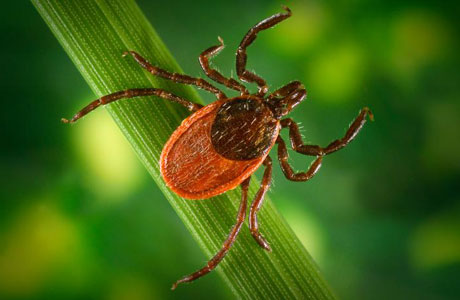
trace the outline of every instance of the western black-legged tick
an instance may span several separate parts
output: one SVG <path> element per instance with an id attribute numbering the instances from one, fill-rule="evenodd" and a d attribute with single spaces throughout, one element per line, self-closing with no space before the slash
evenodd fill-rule
<path id="1" fill-rule="evenodd" d="M 272 161 L 268 154 L 274 145 L 278 144 L 278 159 L 283 172 L 287 179 L 294 181 L 306 181 L 313 177 L 320 168 L 323 157 L 342 148 L 352 141 L 366 121 L 366 114 L 373 120 L 373 115 L 367 107 L 363 108 L 342 138 L 334 141 L 325 147 L 304 144 L 297 125 L 291 118 L 284 118 L 298 103 L 305 99 L 307 93 L 303 85 L 298 81 L 294 81 L 266 96 L 268 88 L 265 80 L 246 69 L 247 56 L 246 49 L 253 42 L 260 31 L 270 28 L 291 16 L 291 11 L 285 6 L 286 12 L 274 15 L 260 22 L 250 29 L 241 42 L 236 53 L 236 68 L 239 79 L 244 82 L 257 84 L 259 92 L 252 94 L 238 81 L 225 77 L 209 65 L 209 59 L 219 53 L 224 47 L 223 41 L 219 38 L 220 44 L 204 51 L 199 58 L 201 66 L 208 77 L 217 82 L 241 93 L 236 97 L 228 98 L 222 91 L 203 79 L 169 72 L 154 66 L 136 52 L 128 51 L 124 55 L 129 54 L 144 68 L 152 74 L 180 83 L 195 85 L 216 95 L 217 101 L 205 106 L 194 103 L 161 89 L 151 88 L 130 89 L 113 93 L 102 97 L 92 102 L 75 115 L 70 121 L 65 119 L 62 121 L 73 123 L 97 107 L 125 98 L 152 95 L 181 104 L 193 113 L 178 127 L 164 147 L 160 159 L 161 173 L 168 187 L 180 196 L 189 199 L 204 199 L 217 195 L 241 185 L 242 197 L 236 223 L 218 253 L 201 269 L 177 281 L 172 288 L 176 288 L 178 284 L 192 281 L 208 273 L 215 268 L 224 257 L 234 242 L 246 217 L 248 188 L 251 175 L 263 164 L 265 169 L 261 185 L 250 208 L 249 221 L 250 232 L 259 245 L 270 252 L 270 245 L 260 233 L 257 220 L 257 213 L 261 206 L 266 192 L 270 187 L 272 172 Z M 306 172 L 295 173 L 289 164 L 287 148 L 279 133 L 282 128 L 289 128 L 291 148 L 298 153 L 317 157 Z"/>

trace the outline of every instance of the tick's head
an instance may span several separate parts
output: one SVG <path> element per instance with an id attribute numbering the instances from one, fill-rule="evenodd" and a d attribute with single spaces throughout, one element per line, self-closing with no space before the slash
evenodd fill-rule
<path id="1" fill-rule="evenodd" d="M 294 107 L 305 99 L 307 94 L 306 90 L 303 85 L 299 82 L 293 82 L 278 90 L 273 93 L 267 97 L 266 102 L 272 111 L 276 119 L 280 119 L 288 114 Z"/>

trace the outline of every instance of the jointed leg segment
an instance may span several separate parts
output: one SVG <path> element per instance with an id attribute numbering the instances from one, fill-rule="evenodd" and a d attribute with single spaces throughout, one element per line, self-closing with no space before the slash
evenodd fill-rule
<path id="1" fill-rule="evenodd" d="M 205 80 L 201 78 L 195 78 L 184 74 L 172 73 L 160 68 L 156 67 L 152 65 L 144 58 L 135 51 L 128 51 L 123 53 L 123 56 L 130 54 L 142 67 L 148 71 L 153 75 L 168 79 L 178 83 L 194 85 L 200 88 L 208 91 L 215 94 L 218 99 L 223 99 L 227 97 L 222 91 L 215 87 Z"/>
<path id="2" fill-rule="evenodd" d="M 211 47 L 202 52 L 199 58 L 200 64 L 207 76 L 213 80 L 230 88 L 238 91 L 242 94 L 249 94 L 248 90 L 241 84 L 237 81 L 232 78 L 227 78 L 214 69 L 209 66 L 209 59 L 214 56 L 218 54 L 224 47 L 224 42 L 219 36 L 218 38 L 220 42 L 220 45 Z"/>
<path id="3" fill-rule="evenodd" d="M 281 168 L 286 178 L 292 181 L 306 181 L 312 178 L 317 172 L 320 169 L 322 161 L 322 156 L 318 156 L 314 162 L 310 166 L 306 172 L 295 173 L 290 165 L 288 161 L 288 153 L 286 145 L 283 139 L 279 135 L 276 142 L 278 145 L 278 157 Z"/>
<path id="4" fill-rule="evenodd" d="M 250 231 L 254 238 L 260 246 L 268 251 L 272 251 L 269 244 L 264 237 L 260 234 L 258 226 L 257 214 L 263 203 L 264 198 L 266 193 L 271 185 L 272 169 L 272 162 L 271 157 L 267 156 L 263 163 L 265 165 L 265 169 L 262 180 L 261 185 L 253 201 L 250 209 L 249 224 Z"/>
<path id="5" fill-rule="evenodd" d="M 61 120 L 65 123 L 73 123 L 82 117 L 98 107 L 124 98 L 131 98 L 141 96 L 147 96 L 154 95 L 159 97 L 165 99 L 178 103 L 182 105 L 192 112 L 201 109 L 202 105 L 191 102 L 185 99 L 168 92 L 161 89 L 149 88 L 141 88 L 137 89 L 130 89 L 113 93 L 102 97 L 92 102 L 81 110 L 76 114 L 75 114 L 71 120 L 63 119 Z"/>
<path id="6" fill-rule="evenodd" d="M 235 241 L 238 234 L 244 222 L 246 216 L 247 204 L 247 199 L 250 177 L 241 183 L 242 193 L 242 198 L 241 202 L 237 216 L 237 221 L 226 240 L 219 251 L 212 259 L 208 261 L 207 265 L 201 269 L 175 282 L 172 287 L 172 291 L 176 288 L 178 284 L 192 281 L 197 279 L 203 276 L 213 270 L 217 266 L 227 253 Z"/>
<path id="7" fill-rule="evenodd" d="M 354 139 L 359 132 L 366 121 L 366 116 L 369 116 L 370 120 L 373 120 L 373 115 L 369 108 L 364 107 L 360 112 L 356 119 L 352 123 L 343 138 L 334 141 L 324 148 L 316 145 L 306 145 L 303 143 L 301 135 L 297 125 L 293 120 L 289 118 L 281 120 L 281 127 L 289 127 L 290 138 L 292 149 L 297 152 L 308 155 L 315 156 L 320 156 L 327 155 L 334 152 L 339 150 L 344 147 Z"/>
<path id="8" fill-rule="evenodd" d="M 297 124 L 293 120 L 289 118 L 281 120 L 281 124 L 282 128 L 289 127 L 291 146 L 293 150 L 299 153 L 313 156 L 317 156 L 316 160 L 312 163 L 306 172 L 294 173 L 288 162 L 288 154 L 285 142 L 279 135 L 276 142 L 278 145 L 278 158 L 283 172 L 288 179 L 294 181 L 307 181 L 315 175 L 321 166 L 323 156 L 339 150 L 345 146 L 354 139 L 366 121 L 367 114 L 371 120 L 373 120 L 373 116 L 369 108 L 365 107 L 360 112 L 357 118 L 352 123 L 343 138 L 334 141 L 324 148 L 316 145 L 306 145 L 304 144 Z"/>
<path id="9" fill-rule="evenodd" d="M 268 90 L 268 85 L 267 87 L 266 81 L 257 75 L 251 72 L 246 69 L 247 58 L 246 49 L 256 38 L 258 33 L 261 31 L 272 27 L 291 16 L 291 12 L 289 8 L 285 7 L 286 13 L 282 13 L 274 15 L 260 22 L 250 29 L 241 42 L 237 50 L 236 63 L 236 67 L 238 76 L 242 81 L 247 82 L 254 82 L 258 85 L 259 89 L 259 95 L 264 96 Z"/>

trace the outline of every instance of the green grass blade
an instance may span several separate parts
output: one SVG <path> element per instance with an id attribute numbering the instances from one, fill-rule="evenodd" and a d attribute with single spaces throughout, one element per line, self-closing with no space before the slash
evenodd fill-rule
<path id="1" fill-rule="evenodd" d="M 168 70 L 182 72 L 134 1 L 118 0 L 109 1 L 33 0 L 35 6 L 85 79 L 98 97 L 122 89 L 138 87 L 160 87 L 196 102 L 202 102 L 193 88 L 176 84 L 151 76 L 137 65 L 128 57 L 122 60 L 121 55 L 124 50 L 135 50 L 147 57 L 152 63 Z M 260 248 L 250 235 L 246 224 L 233 248 L 217 269 L 236 297 L 258 299 L 290 299 L 294 298 L 329 299 L 334 297 L 312 259 L 270 201 L 268 198 L 260 213 L 261 230 L 272 245 L 273 253 L 268 253 Z M 240 199 L 240 188 L 210 200 L 194 201 L 181 199 L 165 187 L 160 175 L 158 161 L 163 146 L 173 131 L 188 114 L 182 107 L 154 97 L 122 101 L 106 106 L 115 121 L 131 144 L 140 159 L 206 255 L 210 257 L 219 249 L 234 222 Z M 178 270 L 178 279 L 194 270 Z M 251 196 L 256 191 L 257 183 L 255 179 L 251 186 Z M 68 116 L 75 112 L 62 112 Z M 73 99 L 61 99 L 68 102 Z"/>

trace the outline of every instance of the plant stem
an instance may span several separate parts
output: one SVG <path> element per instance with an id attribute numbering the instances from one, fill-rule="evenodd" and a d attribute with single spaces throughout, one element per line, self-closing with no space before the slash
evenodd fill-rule
<path id="1" fill-rule="evenodd" d="M 171 71 L 181 72 L 179 67 L 134 1 L 112 0 L 79 0 L 32 0 L 35 6 L 85 79 L 98 97 L 123 89 L 138 87 L 153 87 L 162 88 L 196 102 L 201 102 L 193 88 L 172 83 L 152 76 L 144 71 L 129 59 L 122 59 L 121 54 L 127 50 L 134 50 L 145 56 L 155 65 Z M 295 298 L 330 299 L 334 297 L 310 256 L 267 197 L 259 216 L 262 231 L 274 250 L 269 254 L 256 244 L 245 225 L 236 243 L 216 270 L 238 298 L 265 299 L 290 299 Z M 218 197 L 202 201 L 192 201 L 179 198 L 165 186 L 160 176 L 158 161 L 163 146 L 173 131 L 188 114 L 183 108 L 155 97 L 121 101 L 105 106 L 129 141 L 140 159 L 208 258 L 217 252 L 235 221 L 241 193 L 239 188 Z M 250 189 L 251 196 L 258 189 L 258 182 L 254 179 Z M 179 270 L 178 277 L 195 270 Z"/>

